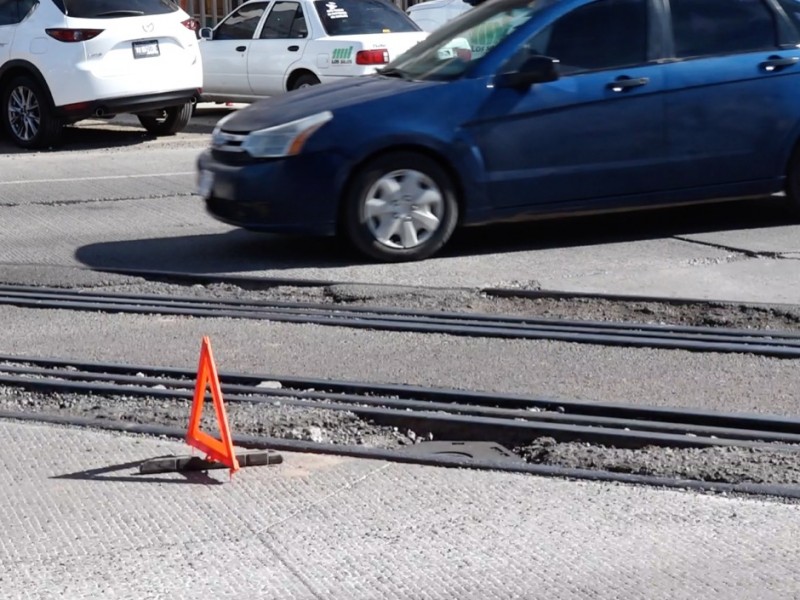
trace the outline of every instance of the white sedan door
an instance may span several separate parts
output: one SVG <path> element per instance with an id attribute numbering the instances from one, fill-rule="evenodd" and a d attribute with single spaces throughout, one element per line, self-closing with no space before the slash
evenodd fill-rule
<path id="1" fill-rule="evenodd" d="M 284 82 L 287 72 L 293 64 L 300 60 L 308 42 L 308 30 L 303 8 L 299 2 L 284 0 L 278 0 L 273 5 L 260 32 L 259 39 L 253 41 L 247 57 L 250 86 L 254 94 L 260 96 L 268 96 L 280 94 L 286 91 Z"/>
<path id="2" fill-rule="evenodd" d="M 268 2 L 246 3 L 228 15 L 213 31 L 212 39 L 203 39 L 200 44 L 203 67 L 203 89 L 206 94 L 245 95 L 251 94 L 247 73 L 247 58 L 249 49 L 254 42 L 255 33 L 268 5 Z"/>

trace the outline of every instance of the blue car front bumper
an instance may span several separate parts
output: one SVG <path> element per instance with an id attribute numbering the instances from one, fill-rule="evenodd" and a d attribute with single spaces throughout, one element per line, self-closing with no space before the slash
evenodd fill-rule
<path id="1" fill-rule="evenodd" d="M 335 235 L 341 192 L 341 182 L 338 174 L 342 173 L 344 161 L 332 153 L 320 153 L 257 161 L 244 155 L 217 157 L 211 149 L 203 152 L 197 160 L 199 187 L 209 213 L 220 221 L 250 230 L 278 233 L 294 233 L 318 235 Z"/>

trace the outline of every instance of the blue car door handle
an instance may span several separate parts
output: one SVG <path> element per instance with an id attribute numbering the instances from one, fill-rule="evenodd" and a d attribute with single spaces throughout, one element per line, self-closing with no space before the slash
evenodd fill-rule
<path id="1" fill-rule="evenodd" d="M 287 48 L 288 51 L 295 52 L 299 50 L 299 46 L 295 45 L 292 45 Z"/>
<path id="2" fill-rule="evenodd" d="M 619 93 L 631 88 L 643 86 L 649 82 L 649 78 L 644 77 L 638 78 L 621 77 L 606 85 L 611 91 Z"/>
<path id="3" fill-rule="evenodd" d="M 238 46 L 234 49 L 238 52 L 243 52 L 246 50 L 246 46 Z"/>
<path id="4" fill-rule="evenodd" d="M 771 72 L 780 70 L 784 68 L 792 66 L 796 64 L 800 61 L 800 57 L 795 57 L 783 58 L 779 56 L 770 56 L 766 61 L 762 62 L 760 66 L 766 71 Z"/>

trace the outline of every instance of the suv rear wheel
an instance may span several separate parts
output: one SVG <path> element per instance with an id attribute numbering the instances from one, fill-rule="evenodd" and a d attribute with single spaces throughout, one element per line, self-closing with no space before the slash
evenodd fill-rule
<path id="1" fill-rule="evenodd" d="M 188 102 L 182 105 L 170 107 L 163 110 L 161 116 L 147 115 L 137 115 L 141 124 L 150 134 L 158 136 L 167 135 L 173 135 L 178 132 L 183 130 L 189 122 L 193 112 L 194 102 Z"/>
<path id="2" fill-rule="evenodd" d="M 62 122 L 54 116 L 46 91 L 36 80 L 26 74 L 13 78 L 8 86 L 2 92 L 2 119 L 4 127 L 14 143 L 23 148 L 42 148 L 54 145 L 59 141 L 63 127 Z"/>

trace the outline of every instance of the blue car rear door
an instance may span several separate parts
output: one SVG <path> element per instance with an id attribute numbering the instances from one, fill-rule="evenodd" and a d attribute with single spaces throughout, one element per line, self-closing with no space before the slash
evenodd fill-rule
<path id="1" fill-rule="evenodd" d="M 654 17 L 656 3 L 645 0 L 601 0 L 581 5 L 557 17 L 525 42 L 523 50 L 559 59 L 560 79 L 535 85 L 526 90 L 499 88 L 490 93 L 469 130 L 485 162 L 488 193 L 495 209 L 516 211 L 521 207 L 545 208 L 556 203 L 580 203 L 592 209 L 602 205 L 604 197 L 625 196 L 632 197 L 665 186 L 663 167 L 666 157 L 663 116 L 663 87 L 660 58 L 660 29 Z"/>
<path id="2" fill-rule="evenodd" d="M 711 186 L 735 186 L 728 191 L 756 191 L 783 174 L 782 157 L 797 132 L 800 115 L 800 51 L 796 29 L 781 6 L 769 0 L 669 0 L 673 62 L 664 65 L 665 107 L 670 164 L 670 183 L 673 188 L 705 188 L 706 194 Z M 785 3 L 800 8 L 800 3 L 791 0 Z"/>

